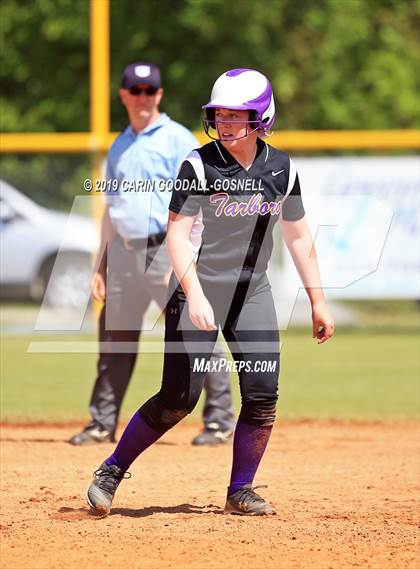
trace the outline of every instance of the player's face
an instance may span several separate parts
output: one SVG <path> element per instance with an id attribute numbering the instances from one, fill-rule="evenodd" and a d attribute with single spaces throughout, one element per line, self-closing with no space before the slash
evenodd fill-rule
<path id="1" fill-rule="evenodd" d="M 252 137 L 249 132 L 253 130 L 249 123 L 249 110 L 234 110 L 222 108 L 217 108 L 215 112 L 215 120 L 219 138 L 225 144 L 228 146 L 240 146 L 249 142 Z"/>
<path id="2" fill-rule="evenodd" d="M 136 119 L 147 120 L 152 115 L 158 112 L 158 108 L 163 94 L 163 89 L 161 88 L 157 89 L 146 83 L 140 83 L 130 89 L 120 89 L 120 97 L 123 104 L 126 108 L 130 119 Z"/>

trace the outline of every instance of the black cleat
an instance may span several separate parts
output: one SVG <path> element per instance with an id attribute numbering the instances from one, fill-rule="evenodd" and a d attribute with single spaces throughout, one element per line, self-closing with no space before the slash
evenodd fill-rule
<path id="1" fill-rule="evenodd" d="M 224 510 L 224 514 L 250 515 L 275 515 L 276 513 L 273 507 L 255 492 L 255 488 L 262 487 L 267 487 L 265 486 L 258 486 L 254 488 L 250 485 L 246 485 L 241 489 L 229 496 L 227 498 Z"/>
<path id="2" fill-rule="evenodd" d="M 104 442 L 115 442 L 114 434 L 105 429 L 100 425 L 94 422 L 92 422 L 87 425 L 83 431 L 73 436 L 69 441 L 70 444 L 77 446 L 98 444 Z"/>
<path id="3" fill-rule="evenodd" d="M 202 446 L 207 445 L 211 446 L 228 443 L 231 438 L 233 434 L 231 430 L 224 431 L 212 429 L 205 429 L 191 441 L 191 445 Z"/>
<path id="4" fill-rule="evenodd" d="M 94 473 L 94 477 L 88 489 L 86 497 L 87 502 L 93 513 L 99 516 L 105 516 L 109 514 L 114 495 L 122 479 L 131 477 L 130 473 L 125 471 L 116 465 L 108 465 L 104 462 Z"/>

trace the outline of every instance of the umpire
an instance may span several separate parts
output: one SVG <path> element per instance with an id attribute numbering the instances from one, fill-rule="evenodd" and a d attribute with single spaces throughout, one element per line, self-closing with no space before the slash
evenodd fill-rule
<path id="1" fill-rule="evenodd" d="M 119 92 L 120 98 L 127 111 L 130 124 L 113 143 L 108 155 L 106 176 L 110 188 L 119 187 L 119 191 L 107 194 L 107 203 L 101 226 L 101 241 L 93 290 L 94 297 L 104 303 L 99 320 L 100 353 L 97 368 L 97 376 L 90 402 L 91 421 L 81 432 L 73 436 L 69 442 L 74 445 L 84 445 L 114 440 L 120 409 L 137 359 L 137 348 L 144 315 L 151 301 L 155 300 L 162 309 L 166 306 L 170 268 L 165 247 L 161 247 L 166 235 L 168 208 L 171 195 L 167 190 L 135 191 L 137 181 L 158 183 L 176 179 L 179 166 L 187 154 L 199 144 L 193 135 L 184 127 L 158 110 L 163 93 L 159 68 L 151 63 L 137 62 L 127 66 L 124 71 Z M 193 440 L 193 444 L 216 444 L 226 442 L 232 435 L 233 415 L 228 372 L 210 372 L 206 378 L 206 401 L 204 411 L 204 431 Z M 225 357 L 220 349 L 216 348 L 214 358 Z"/>

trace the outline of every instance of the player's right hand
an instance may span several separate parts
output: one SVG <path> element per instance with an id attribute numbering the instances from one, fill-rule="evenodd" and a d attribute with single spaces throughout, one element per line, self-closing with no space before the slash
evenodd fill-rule
<path id="1" fill-rule="evenodd" d="M 105 279 L 104 275 L 100 272 L 97 272 L 93 278 L 93 282 L 92 293 L 95 300 L 103 302 L 105 301 L 106 288 Z"/>
<path id="2" fill-rule="evenodd" d="M 217 326 L 215 324 L 214 313 L 210 304 L 204 294 L 196 294 L 188 297 L 189 316 L 194 326 L 204 331 L 210 331 L 217 330 Z"/>

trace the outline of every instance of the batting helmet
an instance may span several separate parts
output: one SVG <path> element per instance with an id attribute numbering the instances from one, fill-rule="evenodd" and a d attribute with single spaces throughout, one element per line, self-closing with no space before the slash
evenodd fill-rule
<path id="1" fill-rule="evenodd" d="M 242 68 L 238 68 L 223 73 L 216 81 L 213 87 L 209 103 L 201 107 L 206 110 L 203 122 L 206 134 L 213 138 L 209 133 L 209 128 L 215 128 L 215 108 L 223 108 L 237 110 L 247 110 L 251 111 L 248 123 L 253 130 L 261 131 L 265 136 L 271 129 L 275 120 L 275 106 L 271 84 L 263 74 L 255 70 Z"/>

